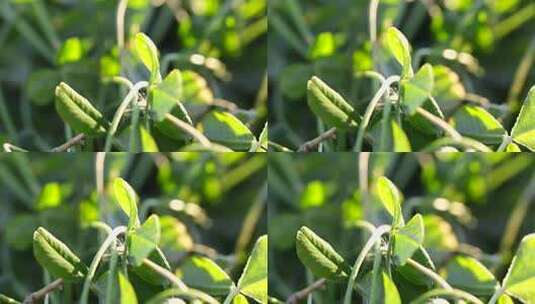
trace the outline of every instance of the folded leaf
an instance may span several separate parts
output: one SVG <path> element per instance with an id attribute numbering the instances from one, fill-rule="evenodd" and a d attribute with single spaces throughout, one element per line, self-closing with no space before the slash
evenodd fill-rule
<path id="1" fill-rule="evenodd" d="M 535 86 L 530 89 L 530 90 L 511 133 L 514 141 L 519 144 L 527 148 L 532 151 L 535 151 Z"/>
<path id="2" fill-rule="evenodd" d="M 115 200 L 116 200 L 120 207 L 129 218 L 129 229 L 139 227 L 140 221 L 138 215 L 137 203 L 139 199 L 136 193 L 132 188 L 124 179 L 120 178 L 116 178 L 113 183 L 114 193 Z"/>
<path id="3" fill-rule="evenodd" d="M 149 37 L 142 33 L 138 33 L 135 37 L 135 52 L 139 59 L 140 59 L 150 72 L 151 83 L 156 83 L 161 81 L 161 75 L 159 69 L 160 69 L 158 56 L 158 52 L 157 48 L 153 42 Z"/>
<path id="4" fill-rule="evenodd" d="M 199 256 L 193 256 L 184 262 L 177 271 L 177 275 L 182 279 L 185 284 L 192 288 L 198 289 L 214 296 L 226 296 L 234 285 L 233 281 L 225 271 L 218 266 L 215 262 L 208 258 Z"/>
<path id="5" fill-rule="evenodd" d="M 406 225 L 402 227 L 397 231 L 393 232 L 393 249 L 394 259 L 397 265 L 404 265 L 408 259 L 412 257 L 416 250 L 422 245 L 424 238 L 424 226 L 422 217 L 420 214 L 416 214 Z"/>
<path id="6" fill-rule="evenodd" d="M 84 97 L 79 94 L 67 84 L 62 82 L 57 86 L 55 91 L 56 97 L 55 106 L 58 113 L 63 120 L 73 129 L 78 133 L 83 133 L 89 136 L 96 136 L 104 134 L 109 126 L 109 122 L 107 122 L 99 111 Z"/>
<path id="7" fill-rule="evenodd" d="M 268 247 L 268 238 L 266 234 L 258 239 L 250 255 L 243 272 L 238 282 L 237 287 L 241 293 L 263 304 L 267 304 L 268 300 L 268 282 L 267 284 L 268 276 L 267 268 L 268 260 L 268 255 L 267 251 Z"/>
<path id="8" fill-rule="evenodd" d="M 33 247 L 34 255 L 39 264 L 54 276 L 69 281 L 78 281 L 84 278 L 87 272 L 87 268 L 81 261 L 66 245 L 56 238 L 44 228 L 40 227 L 34 232 Z"/>
<path id="9" fill-rule="evenodd" d="M 529 234 L 522 239 L 516 254 L 512 261 L 506 276 L 503 281 L 502 285 L 506 292 L 525 303 L 531 303 L 535 302 L 535 263 L 532 262 L 535 260 L 535 234 Z"/>
<path id="10" fill-rule="evenodd" d="M 312 77 L 307 86 L 308 94 L 307 101 L 310 108 L 314 114 L 318 117 L 326 124 L 330 126 L 345 130 L 347 129 L 356 128 L 358 124 L 355 119 L 356 115 L 352 106 L 344 100 L 342 96 L 331 88 L 324 82 L 316 77 Z"/>
<path id="11" fill-rule="evenodd" d="M 401 205 L 403 198 L 401 193 L 397 187 L 386 177 L 382 176 L 377 179 L 374 186 L 373 193 L 382 204 L 387 211 L 393 218 L 393 222 L 392 226 L 396 226 L 405 224 L 401 212 Z"/>
<path id="12" fill-rule="evenodd" d="M 387 49 L 391 52 L 396 59 L 402 66 L 402 78 L 407 78 L 412 77 L 414 73 L 412 69 L 412 62 L 410 52 L 410 45 L 407 39 L 401 31 L 394 27 L 391 27 L 387 29 L 385 36 L 385 40 Z"/>
<path id="13" fill-rule="evenodd" d="M 350 268 L 345 262 L 343 258 L 336 252 L 330 244 L 321 238 L 308 228 L 304 226 L 299 229 L 296 238 L 296 249 L 297 255 L 300 260 L 315 276 L 336 281 L 343 281 L 347 280 Z"/>

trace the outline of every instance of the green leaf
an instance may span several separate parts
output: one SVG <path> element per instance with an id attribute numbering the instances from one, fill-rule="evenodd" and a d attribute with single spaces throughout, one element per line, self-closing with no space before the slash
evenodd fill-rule
<path id="1" fill-rule="evenodd" d="M 393 281 L 385 271 L 381 270 L 381 274 L 374 278 L 377 278 L 376 283 L 377 288 L 375 294 L 373 298 L 375 299 L 374 304 L 401 304 L 401 298 L 398 289 Z M 364 297 L 367 301 L 367 304 L 371 299 L 372 293 L 371 282 L 374 276 L 370 272 L 365 276 L 366 284 L 362 287 L 364 287 Z"/>
<path id="2" fill-rule="evenodd" d="M 40 227 L 34 232 L 33 243 L 33 247 L 34 255 L 39 264 L 55 277 L 61 278 L 67 281 L 79 281 L 84 278 L 87 272 L 87 268 L 81 261 L 66 245 L 56 238 L 44 228 Z"/>
<path id="3" fill-rule="evenodd" d="M 119 291 L 120 295 L 120 299 L 119 303 L 122 304 L 137 304 L 138 302 L 136 294 L 134 289 L 132 285 L 128 279 L 120 272 L 118 274 Z"/>
<path id="4" fill-rule="evenodd" d="M 307 101 L 310 108 L 314 114 L 318 117 L 326 124 L 330 126 L 345 130 L 357 127 L 357 122 L 354 118 L 355 116 L 355 112 L 352 106 L 338 93 L 331 88 L 319 78 L 314 76 L 308 83 L 307 88 Z"/>
<path id="5" fill-rule="evenodd" d="M 394 27 L 387 28 L 385 39 L 386 45 L 387 48 L 401 65 L 402 67 L 402 78 L 408 78 L 413 77 L 414 73 L 412 69 L 412 62 L 410 52 L 410 45 L 407 39 L 401 31 Z"/>
<path id="6" fill-rule="evenodd" d="M 370 131 L 374 139 L 373 144 L 373 150 L 377 152 L 385 152 L 389 151 L 396 152 L 412 152 L 411 144 L 407 135 L 398 123 L 395 117 L 391 116 L 389 120 L 388 127 L 386 134 L 386 140 L 385 145 L 383 151 L 379 151 L 382 132 L 383 127 L 383 123 L 380 119 L 377 123 L 376 122 Z"/>
<path id="7" fill-rule="evenodd" d="M 168 280 L 160 275 L 160 274 L 150 267 L 145 264 L 141 265 L 133 268 L 133 272 L 140 278 L 145 282 L 151 285 L 155 285 L 159 286 L 168 284 Z M 156 249 L 151 252 L 148 258 L 151 261 L 168 270 L 172 270 L 168 262 L 160 248 L 156 247 Z"/>
<path id="8" fill-rule="evenodd" d="M 422 245 L 424 238 L 424 226 L 422 217 L 420 214 L 416 214 L 408 223 L 393 234 L 393 240 L 394 244 L 393 249 L 394 257 L 396 264 L 400 265 L 404 265 L 408 259 L 412 257 L 416 250 Z"/>
<path id="9" fill-rule="evenodd" d="M 207 81 L 202 76 L 195 72 L 190 70 L 182 71 L 183 87 L 183 97 L 181 101 L 184 103 L 203 104 L 211 104 L 214 98 L 213 93 L 209 87 Z"/>
<path id="10" fill-rule="evenodd" d="M 499 304 L 514 304 L 513 298 L 512 300 L 508 295 L 506 295 L 504 294 L 500 296 L 497 302 Z"/>
<path id="11" fill-rule="evenodd" d="M 189 287 L 201 290 L 211 295 L 218 296 L 224 296 L 229 293 L 234 284 L 228 274 L 209 258 L 198 256 L 194 256 L 185 261 L 177 272 L 177 274 Z"/>
<path id="12" fill-rule="evenodd" d="M 268 150 L 268 139 L 269 141 L 268 134 L 269 130 L 268 126 L 268 122 L 266 122 L 264 126 L 256 144 L 256 149 L 254 149 L 254 152 L 267 152 Z"/>
<path id="13" fill-rule="evenodd" d="M 474 258 L 466 256 L 462 256 L 458 255 L 449 261 L 444 271 L 443 276 L 452 286 L 468 292 L 478 296 L 491 296 L 498 286 L 498 284 L 493 274 L 482 264 Z"/>
<path id="14" fill-rule="evenodd" d="M 286 67 L 281 71 L 280 76 L 279 84 L 283 95 L 291 100 L 298 100 L 302 98 L 306 95 L 306 85 L 307 80 L 311 78 L 313 74 L 313 69 L 311 65 L 307 64 L 291 64 Z"/>
<path id="15" fill-rule="evenodd" d="M 0 304 L 21 304 L 21 302 L 17 301 L 2 294 L 0 294 Z"/>
<path id="16" fill-rule="evenodd" d="M 323 32 L 318 35 L 309 50 L 309 58 L 313 60 L 326 57 L 332 56 L 336 50 L 335 38 L 332 32 Z"/>
<path id="17" fill-rule="evenodd" d="M 328 280 L 341 281 L 347 280 L 350 268 L 345 262 L 343 258 L 336 252 L 330 244 L 317 235 L 307 227 L 303 226 L 298 230 L 296 238 L 296 252 L 299 259 L 315 276 L 328 279 Z"/>
<path id="18" fill-rule="evenodd" d="M 56 182 L 51 182 L 53 183 L 48 183 L 42 188 L 35 205 L 36 210 L 43 210 L 60 206 L 63 200 L 63 194 L 62 188 L 60 184 Z"/>
<path id="19" fill-rule="evenodd" d="M 238 282 L 237 287 L 241 293 L 251 298 L 260 303 L 265 304 L 268 302 L 268 285 L 267 281 L 268 277 L 267 269 L 268 259 L 267 251 L 268 247 L 268 238 L 266 234 L 258 239 L 250 255 L 243 272 Z"/>
<path id="20" fill-rule="evenodd" d="M 514 141 L 519 144 L 527 148 L 532 151 L 535 151 L 535 86 L 530 89 L 530 90 L 511 133 Z"/>
<path id="21" fill-rule="evenodd" d="M 150 80 L 151 83 L 155 83 L 160 82 L 162 78 L 159 69 L 160 69 L 159 65 L 158 52 L 157 48 L 151 39 L 143 33 L 138 33 L 135 37 L 135 52 L 138 57 L 143 63 L 151 73 Z"/>
<path id="22" fill-rule="evenodd" d="M 176 126 L 171 122 L 167 119 L 155 123 L 157 130 L 172 139 L 180 141 L 181 140 L 191 140 L 191 135 L 186 133 L 181 129 Z M 171 114 L 177 118 L 193 126 L 193 122 L 187 111 L 181 102 L 177 102 L 175 107 L 171 110 Z"/>
<path id="23" fill-rule="evenodd" d="M 232 303 L 235 304 L 247 304 L 249 303 L 246 297 L 240 294 L 239 294 L 235 297 L 234 298 Z"/>
<path id="24" fill-rule="evenodd" d="M 456 73 L 448 67 L 441 65 L 433 65 L 434 85 L 432 93 L 442 110 L 446 113 L 452 113 L 458 106 L 466 96 L 466 91 L 457 73 Z"/>
<path id="25" fill-rule="evenodd" d="M 429 248 L 440 251 L 452 251 L 458 249 L 459 243 L 451 225 L 445 220 L 438 215 L 430 214 L 423 215 L 425 234 L 424 247 Z"/>
<path id="26" fill-rule="evenodd" d="M 406 263 L 405 265 L 399 266 L 395 270 L 400 273 L 403 278 L 414 284 L 421 286 L 432 287 L 433 284 L 426 275 L 423 274 L 412 266 Z M 412 257 L 415 261 L 429 269 L 435 270 L 435 266 L 428 253 L 421 245 L 414 253 Z"/>
<path id="27" fill-rule="evenodd" d="M 417 109 L 425 103 L 432 91 L 434 84 L 433 67 L 429 64 L 425 64 L 416 74 L 413 78 L 402 80 L 401 82 L 402 102 L 406 107 L 411 115 L 415 114 Z"/>
<path id="28" fill-rule="evenodd" d="M 144 259 L 148 257 L 157 246 L 159 242 L 160 238 L 160 227 L 159 216 L 152 214 L 145 222 L 141 227 L 137 229 L 133 232 L 128 234 L 128 252 L 133 261 L 134 266 L 140 266 L 143 262 Z"/>
<path id="29" fill-rule="evenodd" d="M 514 143 L 511 143 L 506 147 L 505 152 L 522 152 L 519 146 Z"/>
<path id="30" fill-rule="evenodd" d="M 397 187 L 386 177 L 382 176 L 377 179 L 374 185 L 373 193 L 382 204 L 387 211 L 393 218 L 393 222 L 392 226 L 403 225 L 404 223 L 401 210 L 401 205 L 403 198 L 401 193 Z"/>
<path id="31" fill-rule="evenodd" d="M 116 178 L 113 183 L 114 192 L 114 196 L 116 201 L 124 212 L 129 218 L 129 229 L 139 227 L 140 221 L 138 215 L 137 203 L 139 199 L 135 191 L 124 179 L 120 178 Z"/>
<path id="32" fill-rule="evenodd" d="M 503 281 L 502 285 L 506 292 L 507 293 L 517 298 L 525 303 L 530 303 L 535 302 L 535 262 L 534 264 L 535 256 L 535 234 L 529 234 L 522 239 L 516 254 L 512 261 L 506 276 Z"/>
<path id="33" fill-rule="evenodd" d="M 89 136 L 98 136 L 104 134 L 109 125 L 109 123 L 95 107 L 84 97 L 79 94 L 67 84 L 62 82 L 57 86 L 55 91 L 56 97 L 55 106 L 58 113 L 63 120 L 74 130 L 79 133 L 84 133 Z"/>
<path id="34" fill-rule="evenodd" d="M 159 150 L 155 140 L 152 136 L 144 127 L 140 125 L 139 128 L 139 132 L 141 144 L 141 151 L 144 152 L 158 152 Z"/>
<path id="35" fill-rule="evenodd" d="M 238 118 L 227 112 L 217 111 L 212 111 L 206 115 L 201 124 L 201 129 L 205 136 L 212 141 L 228 147 L 234 150 L 249 150 L 251 146 L 256 140 L 255 136 L 251 132 L 246 125 L 241 122 Z"/>
<path id="36" fill-rule="evenodd" d="M 165 114 L 170 113 L 173 108 L 178 107 L 182 96 L 182 77 L 180 71 L 175 69 L 160 83 L 152 87 L 151 86 L 149 101 L 155 121 L 160 122 L 165 119 Z"/>
<path id="37" fill-rule="evenodd" d="M 450 120 L 450 123 L 458 132 L 467 137 L 473 138 L 486 144 L 499 144 L 503 141 L 503 136 L 507 134 L 506 131 L 499 121 L 484 109 L 480 107 L 472 105 L 465 105 L 459 109 Z"/>

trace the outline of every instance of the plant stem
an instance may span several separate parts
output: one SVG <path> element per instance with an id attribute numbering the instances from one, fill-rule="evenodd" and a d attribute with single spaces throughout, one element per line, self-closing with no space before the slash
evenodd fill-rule
<path id="1" fill-rule="evenodd" d="M 352 294 L 353 289 L 355 284 L 358 273 L 367 255 L 377 241 L 379 241 L 383 234 L 388 233 L 392 228 L 388 225 L 384 225 L 377 228 L 370 237 L 360 252 L 354 265 L 351 273 L 345 294 L 344 299 L 344 304 L 351 304 Z"/>
<path id="2" fill-rule="evenodd" d="M 82 143 L 85 138 L 85 134 L 81 133 L 70 139 L 65 143 L 61 145 L 50 150 L 50 152 L 64 152 L 75 145 Z"/>
<path id="3" fill-rule="evenodd" d="M 110 152 L 112 143 L 113 136 L 115 135 L 121 119 L 128 106 L 132 101 L 136 101 L 139 90 L 148 86 L 150 84 L 146 81 L 142 81 L 135 84 L 123 100 L 116 112 L 112 121 L 112 123 L 108 132 L 105 143 L 105 152 Z"/>
<path id="4" fill-rule="evenodd" d="M 170 122 L 178 128 L 192 136 L 195 140 L 205 147 L 210 147 L 211 143 L 207 137 L 195 128 L 189 124 L 168 113 L 165 115 L 165 119 Z"/>
<path id="5" fill-rule="evenodd" d="M 4 151 L 7 152 L 29 152 L 29 151 L 14 145 L 9 143 L 4 143 L 3 146 Z"/>
<path id="6" fill-rule="evenodd" d="M 223 304 L 231 304 L 232 300 L 239 294 L 239 291 L 237 287 L 236 286 L 232 286 L 232 288 L 230 292 L 225 299 Z"/>
<path id="7" fill-rule="evenodd" d="M 439 139 L 432 143 L 427 146 L 422 152 L 431 152 L 441 147 L 451 145 L 458 145 L 464 148 L 469 148 L 474 149 L 481 152 L 492 152 L 492 150 L 486 146 L 479 142 L 469 138 L 464 137 L 457 141 L 450 137 L 445 137 L 440 139 Z"/>
<path id="8" fill-rule="evenodd" d="M 116 238 L 120 235 L 126 232 L 127 228 L 124 226 L 119 226 L 113 230 L 111 234 L 109 234 L 105 241 L 104 241 L 94 257 L 87 274 L 84 283 L 81 297 L 80 304 L 87 304 L 88 302 L 89 293 L 91 282 L 95 274 L 99 264 L 104 254 L 110 245 L 115 242 Z"/>
<path id="9" fill-rule="evenodd" d="M 39 300 L 44 298 L 50 293 L 57 289 L 61 288 L 63 285 L 63 279 L 58 279 L 43 288 L 27 296 L 23 302 L 23 304 L 30 304 L 34 303 Z"/>
<path id="10" fill-rule="evenodd" d="M 370 294 L 370 303 L 376 303 L 376 292 L 378 287 L 376 283 L 377 283 L 377 278 L 382 275 L 382 274 L 379 268 L 380 268 L 382 258 L 380 248 L 380 244 L 381 244 L 380 240 L 379 240 L 375 242 L 375 253 L 372 271 L 372 280 Z"/>
<path id="11" fill-rule="evenodd" d="M 409 258 L 407 261 L 407 263 L 420 272 L 428 277 L 434 281 L 441 287 L 444 289 L 448 290 L 452 290 L 452 287 L 439 275 L 430 269 Z"/>
<path id="12" fill-rule="evenodd" d="M 124 47 L 124 43 L 125 39 L 124 36 L 124 32 L 125 16 L 128 4 L 128 0 L 120 0 L 120 1 L 117 7 L 116 24 L 116 31 L 117 39 L 119 50 L 123 49 Z"/>
<path id="13" fill-rule="evenodd" d="M 525 54 L 520 62 L 514 77 L 510 90 L 508 94 L 506 103 L 509 108 L 509 114 L 516 113 L 520 107 L 519 104 L 519 96 L 525 83 L 529 75 L 529 71 L 533 68 L 533 64 L 535 60 L 535 35 L 534 35 Z"/>
<path id="14" fill-rule="evenodd" d="M 436 297 L 443 297 L 447 296 L 456 298 L 468 301 L 475 304 L 484 304 L 483 302 L 473 295 L 461 290 L 457 289 L 445 290 L 447 289 L 435 289 L 425 293 L 416 299 L 411 302 L 411 304 L 421 304 L 428 303 L 428 299 Z"/>
<path id="15" fill-rule="evenodd" d="M 512 137 L 506 134 L 506 135 L 503 136 L 503 138 L 502 142 L 498 148 L 496 152 L 504 152 L 508 145 L 512 143 Z"/>
<path id="16" fill-rule="evenodd" d="M 505 290 L 505 288 L 503 287 L 499 287 L 501 288 L 496 289 L 494 293 L 488 303 L 489 304 L 495 304 L 501 295 L 502 295 Z"/>
<path id="17" fill-rule="evenodd" d="M 320 144 L 321 143 L 326 140 L 333 139 L 336 135 L 336 128 L 331 128 L 317 137 L 311 140 L 306 142 L 303 144 L 298 148 L 298 152 L 309 152 L 317 148 Z"/>
<path id="18" fill-rule="evenodd" d="M 377 104 L 393 83 L 400 81 L 400 77 L 396 75 L 395 76 L 391 76 L 385 80 L 380 88 L 377 92 L 368 106 L 364 115 L 363 119 L 360 124 L 354 149 L 355 152 L 361 152 L 365 133 L 367 127 L 370 121 Z"/>
<path id="19" fill-rule="evenodd" d="M 291 304 L 296 304 L 300 301 L 308 297 L 308 295 L 313 293 L 315 291 L 324 287 L 326 283 L 326 279 L 320 279 L 307 286 L 307 287 L 292 294 L 287 298 L 286 303 Z"/>
<path id="20" fill-rule="evenodd" d="M 165 278 L 178 288 L 184 291 L 188 290 L 188 287 L 174 274 L 168 270 L 153 262 L 148 259 L 144 259 L 143 264 L 149 267 Z"/>
<path id="21" fill-rule="evenodd" d="M 417 108 L 417 113 L 421 115 L 429 121 L 441 129 L 456 141 L 460 141 L 462 139 L 462 135 L 459 133 L 445 121 L 426 110 L 421 107 Z"/>

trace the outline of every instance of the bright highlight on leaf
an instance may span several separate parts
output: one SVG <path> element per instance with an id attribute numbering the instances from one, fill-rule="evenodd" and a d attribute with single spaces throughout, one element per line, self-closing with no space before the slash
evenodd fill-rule
<path id="1" fill-rule="evenodd" d="M 514 126 L 511 133 L 514 141 L 519 144 L 527 148 L 532 151 L 535 151 L 535 86 L 530 89 L 530 90 L 526 99 L 523 105 L 520 113 Z"/>
<path id="2" fill-rule="evenodd" d="M 423 105 L 426 100 L 430 98 L 430 95 L 433 89 L 434 84 L 433 67 L 429 64 L 425 64 L 415 75 L 413 78 L 408 79 L 401 81 L 402 98 L 402 102 L 407 108 L 410 115 L 413 115 L 419 107 Z"/>
<path id="3" fill-rule="evenodd" d="M 385 37 L 386 46 L 391 53 L 402 66 L 402 78 L 413 77 L 414 73 L 412 69 L 412 63 L 410 51 L 410 45 L 407 39 L 401 31 L 394 27 L 389 27 L 386 32 Z"/>
<path id="4" fill-rule="evenodd" d="M 160 72 L 160 66 L 158 56 L 158 50 L 154 43 L 148 36 L 143 33 L 138 33 L 135 37 L 135 51 L 139 59 L 140 59 L 150 72 L 151 76 L 151 83 L 156 83 L 160 82 L 162 78 Z"/>
<path id="5" fill-rule="evenodd" d="M 533 262 L 535 259 L 535 234 L 531 234 L 524 237 L 521 241 L 517 252 L 503 281 L 502 285 L 505 290 L 505 292 L 526 303 L 530 303 L 535 302 L 535 288 L 531 288 L 535 285 L 535 265 Z"/>
<path id="6" fill-rule="evenodd" d="M 238 290 L 243 294 L 255 300 L 260 303 L 265 304 L 269 303 L 268 302 L 268 238 L 266 234 L 258 239 L 250 255 L 246 265 L 237 285 Z"/>
<path id="7" fill-rule="evenodd" d="M 374 186 L 374 194 L 390 215 L 392 216 L 393 220 L 392 226 L 403 225 L 404 221 L 401 210 L 401 205 L 403 198 L 401 193 L 391 180 L 383 176 L 377 179 Z"/>
<path id="8" fill-rule="evenodd" d="M 404 226 L 397 231 L 393 232 L 393 252 L 396 263 L 400 265 L 404 265 L 408 259 L 412 257 L 412 256 L 420 246 L 422 246 L 424 239 L 424 226 L 422 216 L 419 214 L 417 214 Z"/>
<path id="9" fill-rule="evenodd" d="M 129 218 L 129 229 L 139 227 L 140 221 L 138 215 L 137 203 L 139 199 L 135 191 L 124 179 L 120 178 L 116 178 L 113 183 L 113 187 L 115 199 L 120 207 Z"/>

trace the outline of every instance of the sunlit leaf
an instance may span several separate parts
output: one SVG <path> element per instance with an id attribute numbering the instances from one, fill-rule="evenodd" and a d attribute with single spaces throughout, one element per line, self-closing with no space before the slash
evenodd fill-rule
<path id="1" fill-rule="evenodd" d="M 386 177 L 382 176 L 377 179 L 374 184 L 373 192 L 374 194 L 384 207 L 388 213 L 392 216 L 393 220 L 393 226 L 402 225 L 404 222 L 401 211 L 401 205 L 403 198 L 402 194 L 396 186 Z"/>
<path id="2" fill-rule="evenodd" d="M 114 195 L 116 201 L 124 212 L 129 218 L 129 229 L 139 227 L 140 221 L 138 215 L 137 203 L 139 199 L 136 193 L 132 187 L 125 180 L 121 178 L 116 178 L 113 183 Z"/>
<path id="3" fill-rule="evenodd" d="M 140 228 L 137 229 L 133 232 L 129 233 L 128 238 L 128 244 L 129 254 L 132 258 L 133 262 L 135 266 L 140 266 L 145 258 L 146 258 L 155 250 L 160 239 L 160 226 L 159 217 L 156 215 L 151 215 Z"/>
<path id="4" fill-rule="evenodd" d="M 135 37 L 135 50 L 136 54 L 150 72 L 151 76 L 151 83 L 160 82 L 162 78 L 160 72 L 160 68 L 158 56 L 158 50 L 154 43 L 148 36 L 143 33 L 138 33 Z"/>
<path id="5" fill-rule="evenodd" d="M 228 147 L 234 150 L 249 150 L 256 139 L 247 126 L 241 122 L 238 118 L 227 112 L 217 111 L 212 111 L 206 115 L 201 124 L 202 131 L 208 139 L 215 142 Z"/>
<path id="6" fill-rule="evenodd" d="M 506 131 L 499 121 L 484 109 L 480 107 L 471 105 L 465 105 L 459 109 L 450 120 L 450 124 L 463 135 L 480 141 L 486 144 L 499 144 L 503 140 L 503 136 L 507 134 Z"/>
<path id="7" fill-rule="evenodd" d="M 401 31 L 394 27 L 389 27 L 386 32 L 385 37 L 386 46 L 391 53 L 402 66 L 402 78 L 412 77 L 414 73 L 412 69 L 412 63 L 410 51 L 411 49 L 410 45 L 407 39 Z"/>
<path id="8" fill-rule="evenodd" d="M 520 113 L 514 126 L 511 133 L 514 141 L 519 144 L 531 150 L 531 151 L 535 151 L 535 86 L 530 89 L 530 90 L 526 99 L 523 105 Z"/>
<path id="9" fill-rule="evenodd" d="M 407 107 L 408 111 L 411 115 L 415 113 L 418 108 L 423 105 L 428 98 L 432 91 L 434 85 L 433 70 L 432 66 L 429 64 L 425 64 L 415 75 L 413 78 L 402 80 L 401 84 L 402 96 L 402 100 L 403 104 Z"/>
<path id="10" fill-rule="evenodd" d="M 403 266 L 406 262 L 422 244 L 424 239 L 424 226 L 422 217 L 420 214 L 416 214 L 406 225 L 402 227 L 397 231 L 393 233 L 393 252 L 394 258 L 396 263 Z"/>
<path id="11" fill-rule="evenodd" d="M 194 256 L 185 261 L 177 271 L 177 274 L 189 287 L 201 290 L 215 296 L 226 296 L 234 285 L 233 281 L 226 272 L 222 269 L 213 261 L 207 257 Z"/>
<path id="12" fill-rule="evenodd" d="M 266 234 L 258 239 L 252 251 L 242 274 L 238 282 L 237 287 L 241 293 L 263 304 L 267 304 L 268 300 L 268 274 L 267 270 L 268 258 L 267 252 L 268 246 L 268 238 Z"/>
<path id="13" fill-rule="evenodd" d="M 502 283 L 503 287 L 507 293 L 521 300 L 525 303 L 530 303 L 535 301 L 535 263 L 533 263 L 535 256 L 535 234 L 529 234 L 522 239 L 516 254 L 511 263 L 507 274 Z"/>

